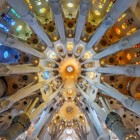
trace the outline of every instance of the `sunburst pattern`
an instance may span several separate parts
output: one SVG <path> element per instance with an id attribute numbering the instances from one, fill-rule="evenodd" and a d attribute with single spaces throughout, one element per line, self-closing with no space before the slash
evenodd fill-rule
<path id="1" fill-rule="evenodd" d="M 0 139 L 13 140 L 23 137 L 33 140 L 37 138 L 40 140 L 46 139 L 46 135 L 53 140 L 69 139 L 80 140 L 86 140 L 88 136 L 92 133 L 94 139 L 121 139 L 128 140 L 132 138 L 138 140 L 139 136 L 140 94 L 140 84 L 139 80 L 140 74 L 140 49 L 139 45 L 140 41 L 139 18 L 137 14 L 139 7 L 139 0 L 133 0 L 74 0 L 2 0 L 0 3 L 0 12 L 1 16 L 0 23 L 0 53 L 0 89 L 1 87 L 0 96 Z M 125 134 L 122 136 L 119 131 L 114 128 L 121 126 L 120 130 Z M 129 128 L 136 132 L 129 131 Z M 116 122 L 120 122 L 119 126 Z"/>

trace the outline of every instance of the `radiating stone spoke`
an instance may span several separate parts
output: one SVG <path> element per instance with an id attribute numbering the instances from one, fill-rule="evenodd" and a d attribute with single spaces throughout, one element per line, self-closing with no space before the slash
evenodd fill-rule
<path id="1" fill-rule="evenodd" d="M 102 123 L 100 123 L 95 111 L 93 111 L 89 106 L 89 110 L 90 114 L 89 112 L 90 117 L 94 124 L 99 134 L 100 135 L 104 135 L 105 133 L 105 132 L 102 127 L 101 124 Z"/>
<path id="2" fill-rule="evenodd" d="M 62 42 L 65 42 L 66 41 L 66 37 L 65 33 L 64 24 L 62 13 L 62 8 L 61 7 L 60 0 L 49 0 L 49 3 L 53 12 L 54 16 L 55 23 L 57 27 L 60 37 Z"/>
<path id="3" fill-rule="evenodd" d="M 31 73 L 35 73 L 42 72 L 46 70 L 52 70 L 49 68 L 45 68 L 37 67 L 30 65 L 25 65 L 27 64 L 12 66 L 13 65 L 0 64 L 0 76 L 7 76 L 13 74 L 22 74 Z"/>
<path id="4" fill-rule="evenodd" d="M 39 133 L 41 130 L 44 124 L 49 118 L 50 115 L 49 114 L 50 107 L 48 107 L 47 110 L 44 110 L 43 113 L 42 113 L 40 118 L 38 122 L 32 135 L 32 139 L 33 137 L 34 139 L 37 138 L 38 134 L 39 136 Z"/>
<path id="5" fill-rule="evenodd" d="M 40 89 L 41 88 L 42 88 L 48 84 L 53 80 L 58 77 L 60 77 L 58 76 L 60 75 L 56 76 L 52 78 L 48 79 L 50 80 L 43 81 L 39 83 L 33 85 L 33 83 L 21 89 L 14 94 L 8 97 L 4 100 L 0 102 L 0 112 L 2 112 L 8 109 L 16 102 L 26 97 L 31 96 L 29 95 Z"/>
<path id="6" fill-rule="evenodd" d="M 87 17 L 91 4 L 91 0 L 85 0 L 87 1 L 81 0 L 81 1 L 79 9 L 79 13 L 77 21 L 76 29 L 75 34 L 75 43 L 77 44 L 80 40 L 82 32 L 82 28 L 83 29 L 86 22 Z"/>
<path id="7" fill-rule="evenodd" d="M 138 65 L 129 65 L 127 66 L 122 67 L 120 66 L 116 66 L 102 67 L 97 68 L 96 71 L 100 73 L 109 74 L 120 75 L 120 74 L 128 76 L 136 77 L 140 77 L 140 72 L 139 74 L 140 68 L 140 66 Z"/>
<path id="8" fill-rule="evenodd" d="M 45 0 L 1 0 L 0 5 L 0 98 L 0 139 L 13 140 L 18 139 L 37 140 L 50 139 L 54 140 L 61 139 L 77 139 L 86 140 L 90 139 L 105 140 L 114 140 L 117 136 L 120 140 L 124 140 L 134 139 L 138 140 L 136 133 L 140 136 L 140 119 L 140 109 L 139 93 L 140 63 L 139 59 L 140 53 L 140 41 L 139 18 L 137 14 L 139 9 L 139 2 L 135 0 Z M 112 54 L 111 58 L 104 58 Z"/>
<path id="9" fill-rule="evenodd" d="M 96 87 L 103 91 L 103 93 L 104 93 L 116 99 L 122 103 L 126 108 L 131 110 L 135 112 L 136 114 L 140 115 L 139 107 L 140 105 L 140 101 L 137 100 L 132 97 L 127 96 L 120 93 L 119 91 L 112 87 L 107 84 L 104 84 L 106 85 L 99 83 L 94 84 Z"/>
<path id="10" fill-rule="evenodd" d="M 140 43 L 140 30 L 137 31 L 131 35 L 126 37 L 122 39 L 118 42 L 112 45 L 108 48 L 97 54 L 93 56 L 93 59 L 100 59 L 107 56 L 115 53 L 119 51 L 125 50 L 132 47 L 133 46 L 139 43 Z"/>
<path id="11" fill-rule="evenodd" d="M 117 0 L 110 12 L 106 15 L 105 19 L 104 19 L 99 27 L 99 29 L 98 27 L 95 33 L 90 40 L 87 45 L 86 48 L 88 50 L 92 49 L 92 45 L 93 46 L 99 42 L 99 41 L 105 33 L 117 20 L 130 6 L 131 4 L 132 6 L 133 1 L 131 0 Z"/>
<path id="12" fill-rule="evenodd" d="M 106 114 L 95 102 L 92 102 L 92 101 L 87 94 L 83 91 L 82 90 L 78 85 L 77 86 L 79 90 L 82 95 L 86 100 L 87 105 L 89 106 L 94 110 L 95 110 L 99 117 L 103 120 L 105 120 Z"/>
<path id="13" fill-rule="evenodd" d="M 46 58 L 45 54 L 42 53 L 38 51 L 33 48 L 31 47 L 33 46 L 30 46 L 26 43 L 24 43 L 20 41 L 11 35 L 7 33 L 3 32 L 5 31 L 0 30 L 0 34 L 1 38 L 0 39 L 0 43 L 4 45 L 12 48 L 17 49 L 21 51 L 32 55 L 42 59 L 42 58 Z"/>
<path id="14" fill-rule="evenodd" d="M 52 41 L 51 41 L 42 28 L 39 24 L 34 14 L 30 11 L 28 7 L 24 1 L 25 0 L 17 0 L 19 1 L 14 0 L 10 1 L 12 0 L 6 0 L 9 4 L 10 5 L 14 8 L 21 17 L 23 21 L 24 21 L 31 27 L 41 40 L 45 42 L 49 47 L 53 47 Z"/>

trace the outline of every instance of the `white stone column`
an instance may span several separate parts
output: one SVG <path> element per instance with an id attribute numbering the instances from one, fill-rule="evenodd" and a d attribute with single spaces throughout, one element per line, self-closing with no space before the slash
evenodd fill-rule
<path id="1" fill-rule="evenodd" d="M 127 66 L 122 67 L 120 66 L 114 66 L 104 67 L 100 67 L 96 69 L 96 72 L 107 74 L 122 75 L 120 74 L 133 77 L 140 77 L 140 65 L 129 65 Z"/>
<path id="2" fill-rule="evenodd" d="M 91 120 L 87 110 L 82 108 L 82 110 L 87 120 L 90 127 L 90 130 L 95 140 L 98 140 L 96 139 L 100 136 L 99 135 L 94 124 Z"/>
<path id="3" fill-rule="evenodd" d="M 2 64 L 0 64 L 0 77 L 3 76 L 7 76 L 13 74 L 20 74 L 35 73 L 47 71 L 50 71 L 57 70 L 57 69 L 46 67 L 40 67 L 36 66 L 36 67 L 31 64 L 16 65 Z"/>
<path id="4" fill-rule="evenodd" d="M 38 136 L 38 139 L 41 140 L 51 140 L 51 136 L 48 131 L 47 128 L 48 128 L 47 121 L 46 121 L 41 130 Z"/>
<path id="5" fill-rule="evenodd" d="M 47 110 L 43 111 L 43 112 L 38 122 L 35 126 L 35 129 L 32 135 L 32 139 L 38 138 L 37 137 L 38 135 L 46 121 L 47 121 L 49 117 L 48 113 L 49 115 L 49 109 L 50 109 L 48 106 Z"/>
<path id="6" fill-rule="evenodd" d="M 59 90 L 57 90 L 51 95 L 47 97 L 46 95 L 46 97 L 48 98 L 44 99 L 44 102 L 38 106 L 35 110 L 36 111 L 31 112 L 30 116 L 30 120 L 32 120 L 38 116 L 46 107 L 47 109 L 47 107 L 52 100 L 55 99 L 56 95 L 57 96 L 61 89 L 63 85 L 62 85 L 57 89 Z"/>
<path id="7" fill-rule="evenodd" d="M 33 73 L 37 73 L 43 71 L 43 68 L 39 67 L 37 67 L 30 65 L 26 64 L 20 65 L 14 65 L 16 66 L 12 65 L 4 64 L 0 64 L 0 76 L 7 76 L 13 74 L 20 74 Z"/>
<path id="8" fill-rule="evenodd" d="M 0 42 L 1 44 L 9 47 L 12 48 L 19 50 L 26 53 L 30 54 L 39 58 L 46 58 L 45 54 L 42 53 L 37 50 L 36 50 L 26 43 L 19 41 L 18 39 L 11 35 L 1 30 L 0 31 Z"/>
<path id="9" fill-rule="evenodd" d="M 85 69 L 81 69 L 84 71 L 89 72 L 97 72 L 97 68 L 89 68 Z"/>
<path id="10" fill-rule="evenodd" d="M 51 136 L 48 131 L 47 128 L 48 128 L 48 122 L 50 122 L 56 112 L 59 110 L 59 107 L 57 109 L 50 112 L 49 117 L 44 124 L 41 130 L 39 133 L 38 137 L 37 137 L 39 140 L 46 140 L 47 139 L 47 140 L 51 140 Z M 59 106 L 59 105 L 58 105 Z"/>
<path id="11" fill-rule="evenodd" d="M 97 140 L 110 140 L 110 135 L 108 134 L 103 134 L 105 135 L 100 135 Z"/>
<path id="12" fill-rule="evenodd" d="M 11 7 L 13 7 L 16 11 L 21 17 L 21 19 L 27 23 L 33 30 L 38 36 L 38 37 L 48 45 L 48 47 L 52 47 L 53 45 L 51 41 L 47 35 L 44 31 L 42 27 L 39 24 L 35 16 L 29 9 L 27 5 L 24 1 L 25 0 L 6 0 Z"/>
<path id="13" fill-rule="evenodd" d="M 29 96 L 33 93 L 42 88 L 48 84 L 53 80 L 58 77 L 60 77 L 58 76 L 60 75 L 56 76 L 45 81 L 43 81 L 39 83 L 33 85 L 33 83 L 32 83 L 29 85 L 28 85 L 25 87 L 19 90 L 14 94 L 6 98 L 0 102 L 0 113 L 4 112 L 5 111 L 11 107 L 14 103 L 24 98 Z"/>
<path id="14" fill-rule="evenodd" d="M 99 99 L 106 113 L 110 113 L 112 110 L 109 104 L 105 98 L 101 97 L 99 97 Z"/>
<path id="15" fill-rule="evenodd" d="M 104 84 L 98 83 L 94 83 L 94 86 L 101 90 L 103 94 L 107 95 L 118 100 L 119 101 L 128 109 L 134 112 L 138 115 L 140 115 L 140 108 L 139 110 L 140 106 L 140 101 L 133 98 L 134 97 L 127 96 L 123 94 L 122 94 L 117 90 L 109 85 L 105 83 Z"/>
<path id="16" fill-rule="evenodd" d="M 89 82 L 89 84 L 93 85 L 97 88 L 101 90 L 105 95 L 111 96 L 111 97 L 116 99 L 122 103 L 126 108 L 134 112 L 139 115 L 140 115 L 140 101 L 133 98 L 134 97 L 127 96 L 123 94 L 122 94 L 117 90 L 109 85 L 105 83 L 104 84 L 96 82 L 88 78 L 81 75 L 80 76 L 85 79 Z M 88 102 L 86 103 L 90 103 L 90 106 L 95 110 L 98 115 L 99 113 L 99 118 L 101 115 L 101 117 L 104 121 L 104 117 L 106 116 L 106 113 L 101 110 L 98 105 L 93 102 L 91 103 L 89 98 L 85 95 L 87 94 L 84 95 L 84 92 L 81 90 L 80 89 L 81 94 L 85 97 Z"/>
<path id="17" fill-rule="evenodd" d="M 66 41 L 66 37 L 65 33 L 64 24 L 62 13 L 62 10 L 60 0 L 49 0 L 49 3 L 53 12 L 54 16 L 55 23 L 57 27 L 60 37 L 62 42 L 65 42 Z"/>
<path id="18" fill-rule="evenodd" d="M 80 41 L 81 35 L 83 31 L 83 29 L 85 25 L 87 17 L 91 4 L 91 0 L 88 0 L 84 1 L 86 0 L 81 0 L 79 10 L 79 15 L 77 21 L 76 29 L 75 34 L 75 42 L 76 44 Z"/>
<path id="19" fill-rule="evenodd" d="M 99 28 L 98 27 L 95 33 L 90 40 L 86 47 L 87 51 L 88 49 L 92 49 L 92 46 L 96 45 L 95 44 L 99 42 L 99 41 L 105 33 L 117 20 L 131 5 L 136 0 L 117 0 L 114 5 L 112 9 L 110 11 L 106 16 L 104 20 L 102 22 Z"/>
<path id="20" fill-rule="evenodd" d="M 109 128 L 107 129 L 109 129 L 115 133 L 117 137 L 121 140 L 138 140 L 140 139 L 133 131 L 126 128 L 123 123 L 122 119 L 118 114 L 114 112 L 110 112 L 107 117 L 105 122 L 107 127 Z"/>
<path id="21" fill-rule="evenodd" d="M 93 56 L 93 59 L 100 59 L 109 55 L 116 53 L 116 52 L 124 50 L 130 48 L 135 45 L 139 43 L 140 43 L 140 30 L 137 31 L 131 35 L 125 37 L 118 42 L 112 45 L 108 48 L 104 50 Z"/>
<path id="22" fill-rule="evenodd" d="M 104 121 L 107 115 L 108 114 L 104 111 L 102 109 L 97 103 L 93 102 L 91 98 L 87 95 L 88 94 L 84 92 L 79 86 L 80 85 L 77 85 L 78 89 L 81 94 L 85 99 L 84 100 L 85 103 L 94 110 L 95 110 L 99 118 Z"/>
<path id="23" fill-rule="evenodd" d="M 19 135 L 28 130 L 28 129 L 31 124 L 30 120 L 28 115 L 24 113 L 22 113 L 20 114 L 13 119 L 11 124 L 9 128 L 5 131 L 1 133 L 0 134 L 0 139 L 3 140 L 16 140 Z"/>
<path id="24" fill-rule="evenodd" d="M 89 107 L 89 113 L 91 120 L 96 128 L 97 131 L 99 135 L 105 135 L 106 134 L 102 126 L 101 127 L 101 123 L 100 123 L 95 111 L 91 109 L 93 108 Z"/>

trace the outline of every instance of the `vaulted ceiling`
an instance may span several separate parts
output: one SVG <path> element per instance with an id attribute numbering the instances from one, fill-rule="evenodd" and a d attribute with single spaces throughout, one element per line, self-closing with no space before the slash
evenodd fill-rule
<path id="1" fill-rule="evenodd" d="M 140 132 L 140 100 L 140 19 L 139 15 L 140 7 L 140 0 L 17 0 L 1 0 L 0 3 L 0 139 L 13 140 L 47 140 L 103 140 L 139 140 Z"/>

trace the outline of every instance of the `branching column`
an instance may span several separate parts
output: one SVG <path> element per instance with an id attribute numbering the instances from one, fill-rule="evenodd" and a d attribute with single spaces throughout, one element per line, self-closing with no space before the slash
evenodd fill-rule
<path id="1" fill-rule="evenodd" d="M 139 43 L 140 43 L 140 30 L 137 31 L 131 35 L 126 37 L 122 39 L 118 42 L 112 45 L 108 48 L 102 51 L 94 56 L 93 59 L 100 59 L 107 56 L 115 53 L 119 51 L 125 50 L 132 47 L 133 46 Z"/>
<path id="2" fill-rule="evenodd" d="M 78 43 L 80 41 L 81 35 L 83 30 L 82 30 L 84 27 L 87 17 L 91 4 L 91 0 L 88 0 L 84 1 L 86 0 L 81 0 L 79 12 L 79 16 L 78 16 L 76 28 L 75 37 L 75 43 Z"/>
<path id="3" fill-rule="evenodd" d="M 34 84 L 31 84 L 21 89 L 14 94 L 6 98 L 0 102 L 0 113 L 7 110 L 8 109 L 16 102 L 24 98 L 29 96 L 34 92 L 45 86 L 57 77 L 59 77 L 57 76 L 55 77 L 54 77 L 48 80 L 38 83 L 33 85 Z M 50 99 L 51 100 L 54 96 L 55 95 L 57 94 L 57 90 L 54 94 L 52 94 L 48 100 Z M 59 88 L 58 90 L 60 90 Z"/>
<path id="4" fill-rule="evenodd" d="M 4 64 L 0 64 L 0 76 L 7 76 L 13 74 L 21 74 L 32 73 L 36 73 L 46 71 L 52 71 L 57 69 L 45 67 L 37 67 L 39 66 L 36 67 L 31 64 L 16 65 L 13 66 L 13 65 Z"/>
<path id="5" fill-rule="evenodd" d="M 87 45 L 86 49 L 91 49 L 92 47 L 93 46 L 100 40 L 105 33 L 117 20 L 130 6 L 135 0 L 117 0 L 114 5 L 110 12 L 107 15 L 101 24 L 99 28 L 98 27 L 95 33 L 92 37 L 88 44 Z"/>
<path id="6" fill-rule="evenodd" d="M 139 138 L 132 132 L 125 127 L 122 121 L 122 119 L 118 114 L 114 112 L 110 112 L 110 114 L 108 114 L 108 115 L 105 122 L 108 128 L 109 129 L 115 133 L 120 140 L 139 140 L 140 138 Z"/>
<path id="7" fill-rule="evenodd" d="M 122 75 L 120 74 L 133 77 L 140 77 L 140 66 L 138 65 L 127 65 L 129 66 L 119 67 L 121 66 L 116 66 L 102 67 L 97 68 L 96 71 L 100 73 L 109 74 Z"/>
<path id="8" fill-rule="evenodd" d="M 55 20 L 54 18 L 59 34 L 62 42 L 65 42 L 66 38 L 64 26 L 64 23 L 62 14 L 62 10 L 60 2 L 60 0 L 49 0 L 49 3 L 53 12 L 54 16 Z"/>
<path id="9" fill-rule="evenodd" d="M 32 135 L 32 138 L 36 138 L 38 135 L 44 124 L 47 120 L 49 117 L 48 112 L 49 114 L 49 108 L 43 112 L 41 116 L 39 121 L 38 122 L 35 127 L 35 129 Z"/>
<path id="10" fill-rule="evenodd" d="M 28 129 L 30 125 L 31 124 L 30 119 L 27 114 L 23 113 L 24 114 L 21 114 L 15 117 L 12 122 L 11 126 L 5 131 L 1 134 L 0 133 L 0 138 L 5 138 L 7 140 L 15 140 L 17 137 Z"/>
<path id="11" fill-rule="evenodd" d="M 30 54 L 39 58 L 46 58 L 45 54 L 42 53 L 36 50 L 26 43 L 24 43 L 20 41 L 11 35 L 1 30 L 0 31 L 0 43 L 11 48 L 13 48 L 29 54 Z"/>
<path id="12" fill-rule="evenodd" d="M 94 138 L 96 139 L 100 136 L 99 135 L 94 124 L 92 122 L 89 116 L 87 111 L 83 109 L 85 115 L 87 120 L 90 127 L 90 131 L 91 131 Z"/>
<path id="13" fill-rule="evenodd" d="M 35 16 L 29 9 L 27 5 L 24 1 L 25 0 L 17 0 L 19 1 L 15 0 L 6 0 L 16 11 L 21 17 L 21 19 L 27 23 L 34 31 L 42 41 L 43 41 L 50 47 L 54 46 L 53 45 L 51 41 L 42 28 L 39 24 Z"/>
<path id="14" fill-rule="evenodd" d="M 33 73 L 37 73 L 42 71 L 43 69 L 40 67 L 35 67 L 31 65 L 25 65 L 27 64 L 21 65 L 15 65 L 17 66 L 10 65 L 6 64 L 8 65 L 4 64 L 0 64 L 0 76 L 7 76 L 13 74 L 20 74 Z"/>
<path id="15" fill-rule="evenodd" d="M 99 135 L 105 135 L 105 132 L 101 125 L 101 123 L 100 123 L 98 118 L 95 112 L 95 110 L 94 112 L 90 106 L 89 108 L 89 113 L 91 120 L 95 126 L 97 131 Z"/>
<path id="16" fill-rule="evenodd" d="M 139 110 L 140 106 L 140 101 L 135 99 L 132 97 L 127 96 L 122 94 L 117 90 L 109 85 L 105 83 L 105 85 L 100 83 L 94 83 L 95 86 L 99 89 L 105 94 L 112 97 L 113 98 L 117 99 L 119 101 L 128 109 L 129 109 L 139 115 L 140 115 L 140 108 Z"/>

